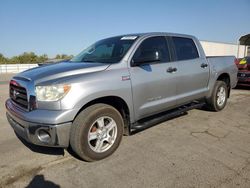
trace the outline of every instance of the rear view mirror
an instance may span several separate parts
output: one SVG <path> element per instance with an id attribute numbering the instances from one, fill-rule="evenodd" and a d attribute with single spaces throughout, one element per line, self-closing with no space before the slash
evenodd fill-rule
<path id="1" fill-rule="evenodd" d="M 156 62 L 160 61 L 159 54 L 159 52 L 157 51 L 143 51 L 140 56 L 132 59 L 133 66 L 138 66 L 144 64 L 155 62 Z"/>

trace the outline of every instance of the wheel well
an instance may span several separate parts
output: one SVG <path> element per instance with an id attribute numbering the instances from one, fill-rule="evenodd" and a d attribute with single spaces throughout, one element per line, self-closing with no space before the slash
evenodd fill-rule
<path id="1" fill-rule="evenodd" d="M 124 123 L 124 133 L 125 135 L 129 135 L 129 131 L 130 127 L 129 128 L 130 120 L 130 114 L 129 109 L 126 103 L 122 98 L 115 96 L 106 96 L 108 97 L 103 97 L 95 99 L 89 102 L 83 106 L 77 114 L 77 115 L 82 111 L 88 107 L 95 104 L 100 103 L 102 103 L 107 104 L 112 106 L 119 111 L 123 119 Z"/>
<path id="2" fill-rule="evenodd" d="M 230 82 L 230 76 L 226 73 L 221 74 L 218 78 L 217 81 L 224 81 L 226 84 L 228 88 L 228 97 L 229 99 L 231 87 L 229 86 L 231 85 Z"/>

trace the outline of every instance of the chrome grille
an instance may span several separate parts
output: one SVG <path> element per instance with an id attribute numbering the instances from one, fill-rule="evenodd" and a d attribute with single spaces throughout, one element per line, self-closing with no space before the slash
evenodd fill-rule
<path id="1" fill-rule="evenodd" d="M 11 80 L 9 89 L 10 97 L 15 103 L 23 108 L 28 109 L 28 101 L 27 92 L 25 88 L 19 85 L 14 81 L 12 81 Z"/>

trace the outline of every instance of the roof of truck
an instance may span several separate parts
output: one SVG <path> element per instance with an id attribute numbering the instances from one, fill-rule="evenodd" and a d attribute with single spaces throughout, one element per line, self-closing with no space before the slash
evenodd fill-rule
<path id="1" fill-rule="evenodd" d="M 139 36 L 139 37 L 143 36 L 147 36 L 162 35 L 176 36 L 183 37 L 192 38 L 195 36 L 184 34 L 175 33 L 161 32 L 148 32 L 144 33 L 133 33 L 129 34 L 119 35 L 116 37 L 120 36 L 118 37 L 127 36 Z"/>

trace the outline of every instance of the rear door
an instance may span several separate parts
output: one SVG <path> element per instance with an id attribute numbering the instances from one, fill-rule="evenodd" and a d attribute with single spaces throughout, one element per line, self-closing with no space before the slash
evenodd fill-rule
<path id="1" fill-rule="evenodd" d="M 132 58 L 132 62 L 136 58 L 142 58 L 153 52 L 159 56 L 159 61 L 155 62 L 143 63 L 136 66 L 131 65 L 130 70 L 130 74 L 131 78 L 133 99 L 135 115 L 136 120 L 140 119 L 147 116 L 152 115 L 170 108 L 176 105 L 175 94 L 176 96 L 176 79 L 175 74 L 171 74 L 167 72 L 167 69 L 173 65 L 171 61 L 168 44 L 164 36 L 156 36 L 144 39 L 136 50 Z"/>
<path id="2" fill-rule="evenodd" d="M 176 66 L 177 70 L 176 74 L 177 80 L 177 89 L 176 93 L 177 105 L 181 105 L 200 98 L 204 97 L 208 89 L 209 73 L 209 65 L 205 58 L 201 58 L 197 49 L 197 46 L 192 38 L 178 37 L 172 36 L 172 45 L 174 50 Z"/>

